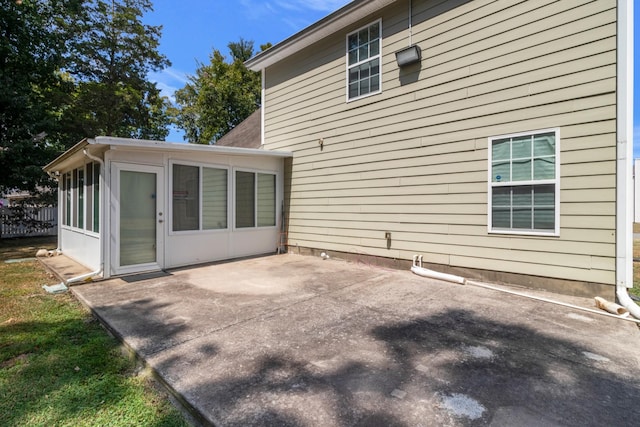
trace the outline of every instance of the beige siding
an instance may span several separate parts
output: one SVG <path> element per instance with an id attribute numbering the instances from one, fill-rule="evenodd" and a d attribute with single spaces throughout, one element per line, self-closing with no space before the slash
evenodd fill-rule
<path id="1" fill-rule="evenodd" d="M 407 6 L 401 2 L 267 69 L 266 74 L 265 130 L 266 148 L 292 150 L 295 154 L 286 186 L 289 194 L 289 245 L 407 259 L 415 253 L 425 254 L 425 260 L 442 264 L 610 284 L 615 284 L 615 236 L 616 2 L 612 0 L 559 2 L 547 0 L 513 2 L 474 0 L 452 8 L 454 2 L 413 0 L 413 41 L 422 47 L 422 66 L 398 71 L 394 52 L 408 45 Z M 546 128 L 560 128 L 560 237 L 546 237 L 488 234 L 487 229 L 487 193 L 488 137 Z M 345 36 L 350 31 L 382 17 L 383 25 L 383 93 L 347 103 L 346 99 Z M 392 232 L 391 249 L 387 249 L 384 231 Z"/>

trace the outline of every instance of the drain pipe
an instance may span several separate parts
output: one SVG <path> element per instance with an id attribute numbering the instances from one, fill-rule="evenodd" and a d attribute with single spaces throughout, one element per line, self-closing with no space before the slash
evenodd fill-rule
<path id="1" fill-rule="evenodd" d="M 100 249 L 99 253 L 100 261 L 100 267 L 96 270 L 88 273 L 73 277 L 64 281 L 64 285 L 69 285 L 84 281 L 89 281 L 96 276 L 102 275 L 104 268 L 104 237 L 103 232 L 104 228 L 104 224 L 101 225 L 99 234 L 100 236 Z M 104 171 L 104 163 L 102 159 L 93 155 L 85 148 L 82 153 L 88 158 L 99 163 L 101 168 L 100 179 L 101 181 Z M 101 193 L 99 201 L 99 212 L 102 213 L 103 209 L 103 196 Z M 104 185 L 100 185 L 103 190 L 100 193 L 104 192 Z"/>
<path id="2" fill-rule="evenodd" d="M 411 270 L 413 273 L 424 277 L 436 279 L 463 285 L 470 285 L 522 297 L 549 303 L 591 313 L 627 321 L 633 322 L 640 325 L 640 320 L 629 317 L 625 317 L 607 312 L 587 308 L 542 297 L 539 297 L 483 283 L 470 280 L 460 276 L 443 273 L 428 269 L 422 267 L 422 255 L 414 255 Z"/>
<path id="3" fill-rule="evenodd" d="M 620 303 L 636 318 L 640 318 L 640 307 L 629 297 L 627 288 L 633 287 L 633 232 L 632 228 L 633 214 L 633 191 L 632 170 L 633 148 L 631 142 L 633 138 L 632 120 L 633 112 L 633 103 L 632 99 L 633 89 L 633 0 L 623 0 L 618 2 L 617 15 L 617 37 L 618 41 L 617 56 L 617 166 L 616 173 L 617 178 L 616 211 L 616 294 Z"/>
<path id="4" fill-rule="evenodd" d="M 58 218 L 56 226 L 57 230 L 57 246 L 54 251 L 57 256 L 62 253 L 60 246 L 60 239 L 62 227 L 62 208 L 59 202 L 57 210 L 58 210 L 57 215 Z M 54 173 L 47 171 L 48 176 L 57 182 L 58 186 L 57 197 L 58 201 L 60 201 L 60 185 L 61 177 L 59 172 Z"/>

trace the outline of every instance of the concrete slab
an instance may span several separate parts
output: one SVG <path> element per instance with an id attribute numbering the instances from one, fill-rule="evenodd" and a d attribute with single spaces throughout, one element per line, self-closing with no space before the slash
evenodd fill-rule
<path id="1" fill-rule="evenodd" d="M 202 422 L 222 426 L 410 426 L 543 425 L 547 426 L 636 425 L 640 417 L 640 331 L 635 324 L 480 288 L 456 285 L 418 277 L 406 271 L 396 271 L 296 255 L 281 255 L 105 281 L 73 287 L 73 292 L 152 367 L 160 378 L 200 414 Z M 593 300 L 546 294 L 545 296 L 592 308 Z"/>
<path id="2" fill-rule="evenodd" d="M 41 257 L 37 258 L 47 269 L 55 274 L 62 282 L 78 276 L 92 272 L 87 267 L 62 254 L 57 256 L 47 257 Z"/>

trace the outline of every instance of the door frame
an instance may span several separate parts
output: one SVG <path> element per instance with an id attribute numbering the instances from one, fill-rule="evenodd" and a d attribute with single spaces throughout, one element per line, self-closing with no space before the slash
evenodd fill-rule
<path id="1" fill-rule="evenodd" d="M 160 166 L 144 165 L 121 162 L 111 162 L 111 179 L 112 199 L 110 205 L 110 241 L 111 269 L 113 275 L 119 275 L 144 272 L 149 271 L 155 271 L 163 269 L 165 264 L 164 247 L 164 240 L 166 223 L 164 167 Z M 152 173 L 156 175 L 156 213 L 155 217 L 156 225 L 156 262 L 124 266 L 120 265 L 120 171 L 148 173 Z"/>

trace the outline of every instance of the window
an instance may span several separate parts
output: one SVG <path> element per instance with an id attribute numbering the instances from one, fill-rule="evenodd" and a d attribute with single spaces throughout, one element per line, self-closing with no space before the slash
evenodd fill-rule
<path id="1" fill-rule="evenodd" d="M 227 170 L 200 166 L 173 164 L 172 175 L 173 194 L 172 201 L 172 213 L 173 217 L 172 226 L 173 231 L 213 230 L 215 229 L 227 229 Z"/>
<path id="2" fill-rule="evenodd" d="M 95 232 L 99 232 L 99 187 L 100 165 L 97 163 L 90 163 L 86 165 L 86 230 Z"/>
<path id="3" fill-rule="evenodd" d="M 92 162 L 63 174 L 61 179 L 62 197 L 62 225 L 94 232 L 99 232 L 99 220 L 100 210 L 99 199 L 100 189 L 99 185 L 100 175 L 100 165 L 96 162 Z"/>
<path id="4" fill-rule="evenodd" d="M 227 170 L 223 169 L 215 169 L 205 167 L 203 170 L 203 197 L 202 216 L 204 229 L 227 229 Z"/>
<path id="5" fill-rule="evenodd" d="M 71 174 L 72 173 L 68 172 L 63 175 L 62 184 L 63 182 L 63 225 L 70 226 L 71 224 Z"/>
<path id="6" fill-rule="evenodd" d="M 272 227 L 276 225 L 276 174 L 260 173 L 241 171 L 235 171 L 235 228 L 246 228 L 259 227 Z"/>
<path id="7" fill-rule="evenodd" d="M 348 76 L 347 95 L 347 100 L 353 100 L 369 94 L 379 93 L 381 90 L 381 20 L 369 25 L 347 35 L 347 72 Z"/>
<path id="8" fill-rule="evenodd" d="M 544 234 L 559 235 L 559 170 L 558 166 L 559 140 L 559 130 L 545 130 L 531 133 L 511 135 L 489 138 L 490 157 L 489 232 L 526 234 Z"/>
<path id="9" fill-rule="evenodd" d="M 173 167 L 173 231 L 199 230 L 199 167 L 174 164 Z"/>

